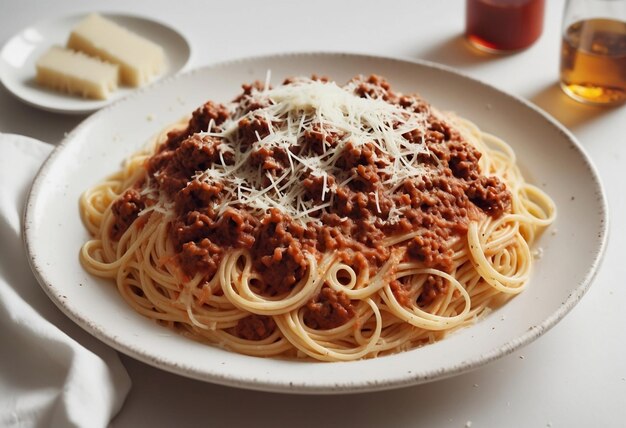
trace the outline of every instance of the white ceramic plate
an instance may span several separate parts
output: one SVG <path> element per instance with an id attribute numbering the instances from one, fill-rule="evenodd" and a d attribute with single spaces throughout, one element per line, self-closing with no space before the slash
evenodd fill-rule
<path id="1" fill-rule="evenodd" d="M 587 290 L 604 250 L 607 236 L 607 215 L 606 202 L 598 176 L 589 159 L 570 133 L 543 112 L 527 102 L 437 65 L 361 55 L 313 53 L 261 57 L 225 63 L 199 69 L 158 84 L 96 113 L 71 132 L 45 163 L 33 185 L 25 216 L 25 238 L 33 269 L 44 290 L 62 311 L 89 332 L 118 350 L 154 366 L 186 376 L 217 383 L 262 390 L 304 393 L 342 393 L 392 388 L 425 382 L 467 371 L 507 354 L 538 337 L 564 316 Z M 80 220 L 77 200 L 83 191 L 118 169 L 123 159 L 138 149 L 161 128 L 187 114 L 207 100 L 229 101 L 238 93 L 241 83 L 264 79 L 270 69 L 275 84 L 292 75 L 326 74 L 343 83 L 356 74 L 376 73 L 387 77 L 397 91 L 420 93 L 435 105 L 445 110 L 453 110 L 508 141 L 518 154 L 519 162 L 534 182 L 554 198 L 560 213 L 556 222 L 539 241 L 544 256 L 537 263 L 527 290 L 477 324 L 462 330 L 435 344 L 395 355 L 369 360 L 344 363 L 317 363 L 248 357 L 197 343 L 179 336 L 139 315 L 127 306 L 112 283 L 88 275 L 79 265 L 78 252 L 88 236 Z"/>
<path id="2" fill-rule="evenodd" d="M 26 28 L 8 40 L 0 51 L 0 80 L 8 90 L 21 100 L 36 107 L 55 112 L 80 114 L 93 112 L 127 95 L 137 89 L 121 86 L 106 100 L 92 100 L 65 94 L 41 87 L 35 81 L 36 70 L 35 64 L 40 55 L 53 45 L 65 46 L 72 28 L 86 16 L 86 14 L 77 14 L 39 23 Z M 106 17 L 134 32 L 149 39 L 158 44 L 164 49 L 167 60 L 167 68 L 157 79 L 172 75 L 184 68 L 190 57 L 191 52 L 189 44 L 183 35 L 167 25 L 148 18 L 123 14 L 101 13 Z"/>

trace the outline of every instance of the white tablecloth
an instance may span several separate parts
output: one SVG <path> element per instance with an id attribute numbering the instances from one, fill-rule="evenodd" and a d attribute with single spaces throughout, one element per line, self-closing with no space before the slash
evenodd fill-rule
<path id="1" fill-rule="evenodd" d="M 33 177 L 53 147 L 30 138 L 9 134 L 0 134 L 0 248 L 0 358 L 0 426 L 105 427 L 121 407 L 130 387 L 130 380 L 116 353 L 84 332 L 55 308 L 36 282 L 30 270 L 21 237 L 21 221 L 23 208 Z"/>

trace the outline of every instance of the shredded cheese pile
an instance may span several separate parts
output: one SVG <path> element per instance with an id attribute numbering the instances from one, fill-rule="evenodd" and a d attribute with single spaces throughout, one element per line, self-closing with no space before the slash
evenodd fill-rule
<path id="1" fill-rule="evenodd" d="M 267 106 L 244 113 L 241 103 L 233 103 L 230 107 L 232 116 L 217 129 L 212 122 L 204 135 L 220 138 L 220 161 L 205 171 L 199 172 L 194 178 L 211 183 L 220 182 L 224 187 L 222 193 L 226 196 L 213 207 L 221 215 L 229 206 L 238 205 L 243 206 L 254 215 L 262 216 L 271 208 L 278 208 L 301 223 L 316 222 L 320 210 L 326 210 L 332 205 L 337 186 L 343 186 L 356 177 L 336 164 L 348 142 L 357 147 L 369 142 L 379 150 L 377 162 L 384 177 L 390 177 L 383 182 L 385 191 L 391 193 L 407 179 L 423 175 L 425 170 L 418 160 L 418 154 L 425 153 L 431 155 L 423 141 L 417 144 L 407 140 L 402 134 L 416 130 L 427 130 L 427 113 L 414 113 L 378 98 L 362 97 L 354 94 L 359 82 L 353 81 L 342 87 L 334 83 L 300 78 L 289 84 L 270 89 L 267 82 L 263 90 L 253 89 L 247 102 Z M 264 147 L 270 149 L 283 149 L 288 156 L 289 167 L 278 176 L 253 165 L 249 160 L 251 154 Z M 239 120 L 247 118 L 261 117 L 269 126 L 269 134 L 263 137 L 257 134 L 257 140 L 249 147 L 242 147 L 238 134 Z M 335 142 L 331 145 L 324 138 L 321 155 L 306 146 L 295 150 L 306 131 L 320 132 L 325 136 L 332 134 Z M 303 179 L 310 175 L 322 178 L 321 204 L 305 198 Z M 386 222 L 394 222 L 399 219 L 400 209 L 393 207 Z M 224 156 L 229 151 L 235 162 L 225 162 Z M 379 194 L 375 192 L 374 197 L 378 203 Z M 334 177 L 333 184 L 328 178 L 330 174 Z"/>

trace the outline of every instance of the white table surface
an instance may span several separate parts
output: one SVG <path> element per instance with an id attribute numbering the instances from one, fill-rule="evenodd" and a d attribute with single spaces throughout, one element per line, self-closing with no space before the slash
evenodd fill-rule
<path id="1" fill-rule="evenodd" d="M 538 42 L 528 50 L 509 56 L 486 56 L 469 49 L 462 38 L 464 23 L 464 0 L 358 1 L 199 1 L 71 1 L 0 0 L 0 43 L 30 24 L 51 17 L 92 10 L 130 12 L 157 18 L 182 30 L 192 44 L 191 67 L 244 56 L 291 51 L 346 51 L 428 60 L 450 65 L 473 77 L 534 102 L 568 127 L 578 138 L 598 168 L 607 192 L 610 209 L 610 239 L 604 261 L 591 288 L 579 304 L 556 326 L 537 341 L 508 356 L 472 372 L 433 383 L 393 391 L 341 396 L 295 396 L 247 391 L 203 383 L 164 372 L 122 355 L 134 385 L 122 410 L 112 422 L 113 427 L 157 426 L 318 426 L 569 427 L 626 427 L 626 283 L 626 226 L 626 202 L 623 172 L 626 159 L 626 106 L 610 109 L 580 105 L 563 95 L 557 85 L 561 18 L 564 0 L 548 0 L 544 32 Z M 24 105 L 0 86 L 0 132 L 19 133 L 55 144 L 84 117 L 49 113 Z"/>

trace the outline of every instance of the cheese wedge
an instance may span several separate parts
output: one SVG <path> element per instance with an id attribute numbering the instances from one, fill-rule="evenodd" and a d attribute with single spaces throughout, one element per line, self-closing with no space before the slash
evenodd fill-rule
<path id="1" fill-rule="evenodd" d="M 129 31 L 121 26 L 97 14 L 91 14 L 77 25 L 72 31 L 67 43 L 67 47 L 98 57 L 106 61 L 119 65 L 121 82 L 126 85 L 133 86 L 139 86 L 149 82 L 154 77 L 163 71 L 165 67 L 165 55 L 163 49 L 158 45 Z"/>
<path id="2" fill-rule="evenodd" d="M 117 87 L 119 70 L 117 65 L 106 63 L 81 53 L 57 46 L 53 46 L 39 58 L 36 64 L 36 80 L 38 84 L 63 92 L 81 95 L 85 97 L 97 99 L 106 99 Z"/>

